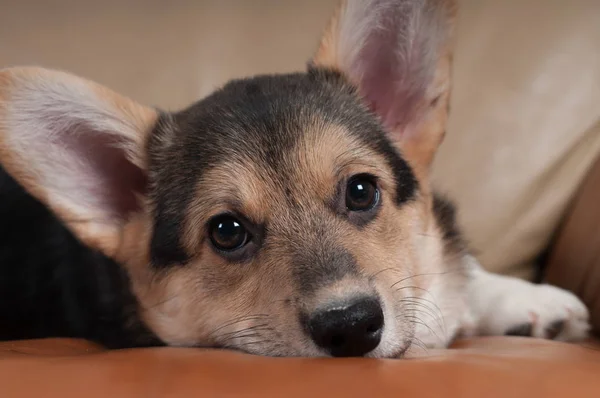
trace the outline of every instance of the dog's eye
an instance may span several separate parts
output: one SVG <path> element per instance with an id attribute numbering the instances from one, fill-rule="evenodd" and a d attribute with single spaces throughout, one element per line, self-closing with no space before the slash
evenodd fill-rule
<path id="1" fill-rule="evenodd" d="M 379 202 L 379 191 L 376 186 L 374 181 L 369 175 L 357 175 L 350 179 L 347 185 L 346 192 L 346 206 L 349 211 L 366 211 L 372 209 Z"/>
<path id="2" fill-rule="evenodd" d="M 224 251 L 234 251 L 244 246 L 248 241 L 249 235 L 242 223 L 234 217 L 230 215 L 222 215 L 214 218 L 209 225 L 209 234 L 212 244 L 218 249 Z"/>

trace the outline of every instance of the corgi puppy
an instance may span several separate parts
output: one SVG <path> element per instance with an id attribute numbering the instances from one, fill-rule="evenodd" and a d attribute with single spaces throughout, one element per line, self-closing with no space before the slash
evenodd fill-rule
<path id="1" fill-rule="evenodd" d="M 91 81 L 61 72 L 31 67 L 3 69 L 0 76 L 0 340 L 58 336 L 86 338 L 112 348 L 160 345 L 229 348 L 266 356 L 404 357 L 428 347 L 444 347 L 459 335 L 521 335 L 573 341 L 585 338 L 589 326 L 587 309 L 574 295 L 560 289 L 486 273 L 471 254 L 456 224 L 454 206 L 430 187 L 430 169 L 434 155 L 445 134 L 451 86 L 452 34 L 456 8 L 451 0 L 347 0 L 340 5 L 304 73 L 262 76 L 232 81 L 207 97 L 179 112 L 168 112 L 141 105 Z"/>

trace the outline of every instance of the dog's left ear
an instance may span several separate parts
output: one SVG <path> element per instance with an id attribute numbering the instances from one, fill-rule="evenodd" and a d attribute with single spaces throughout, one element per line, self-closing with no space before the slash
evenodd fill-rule
<path id="1" fill-rule="evenodd" d="M 346 0 L 340 6 L 323 37 L 319 48 L 312 62 L 316 66 L 336 69 L 341 72 L 358 88 L 368 105 L 379 117 L 390 137 L 399 147 L 412 164 L 424 171 L 428 170 L 436 150 L 443 138 L 447 119 L 450 88 L 452 34 L 456 6 L 452 0 Z"/>
<path id="2" fill-rule="evenodd" d="M 51 210 L 86 244 L 113 256 L 120 245 L 127 222 L 143 210 L 147 171 L 146 142 L 158 118 L 157 111 L 139 104 L 91 81 L 62 72 L 37 68 L 11 68 L 0 70 L 0 164 L 19 184 Z"/>

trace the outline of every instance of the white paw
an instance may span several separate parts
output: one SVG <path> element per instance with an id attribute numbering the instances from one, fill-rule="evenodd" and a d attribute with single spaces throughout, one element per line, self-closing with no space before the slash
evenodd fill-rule
<path id="1" fill-rule="evenodd" d="M 486 335 L 511 335 L 528 336 L 565 341 L 577 341 L 586 338 L 590 328 L 588 311 L 584 304 L 572 293 L 550 285 L 537 285 L 516 279 L 489 275 L 493 278 L 478 287 L 478 293 L 471 298 L 482 300 L 474 307 L 480 310 L 479 319 L 478 333 Z"/>

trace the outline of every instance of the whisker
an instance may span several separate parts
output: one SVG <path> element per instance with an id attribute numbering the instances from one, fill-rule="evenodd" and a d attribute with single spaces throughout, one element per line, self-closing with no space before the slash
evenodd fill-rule
<path id="1" fill-rule="evenodd" d="M 446 341 L 442 339 L 441 339 L 437 333 L 428 325 L 424 322 L 418 317 L 413 315 L 403 315 L 402 318 L 407 319 L 414 324 L 419 324 L 426 328 L 441 342 Z"/>
<path id="2" fill-rule="evenodd" d="M 259 337 L 262 335 L 258 332 L 253 332 L 255 333 L 250 333 L 234 336 L 231 337 L 225 340 L 224 341 L 222 344 L 226 344 L 228 342 L 232 341 L 236 339 L 251 338 L 255 337 Z"/>
<path id="3" fill-rule="evenodd" d="M 395 292 L 402 291 L 400 290 L 407 289 L 413 289 L 425 292 L 427 294 L 434 300 L 435 300 L 435 298 L 427 289 L 412 285 L 408 286 L 404 286 L 396 289 Z M 428 300 L 422 297 L 413 296 L 409 297 L 416 298 L 417 298 L 425 300 Z M 435 305 L 437 309 L 442 310 L 432 301 L 428 301 L 432 304 Z"/>
<path id="4" fill-rule="evenodd" d="M 428 353 L 429 351 L 427 347 L 423 341 L 415 336 L 413 336 L 412 339 L 412 344 L 414 344 L 418 347 L 422 349 L 425 353 Z"/>
<path id="5" fill-rule="evenodd" d="M 447 328 L 445 323 L 445 319 L 443 316 L 443 312 L 439 306 L 435 301 L 436 299 L 427 289 L 412 285 L 408 286 L 403 286 L 395 289 L 395 292 L 398 292 L 404 289 L 414 289 L 419 291 L 423 291 L 426 294 L 430 296 L 432 300 L 430 300 L 424 297 L 412 296 L 404 297 L 400 299 L 400 301 L 404 299 L 417 300 L 430 304 L 435 308 L 440 315 L 441 320 L 443 324 L 441 328 L 446 335 L 447 333 Z M 392 286 L 397 285 L 398 281 L 392 285 Z M 452 271 L 447 271 L 449 272 L 444 272 L 444 274 L 451 272 Z M 407 278 L 403 279 L 406 280 Z"/>
<path id="6" fill-rule="evenodd" d="M 239 317 L 229 321 L 213 330 L 209 335 L 213 336 L 219 331 L 227 327 L 246 321 L 257 320 L 261 320 L 269 317 L 269 315 L 267 314 L 257 314 L 253 315 L 248 315 Z"/>
<path id="7" fill-rule="evenodd" d="M 390 267 L 383 269 L 369 275 L 368 276 L 369 279 L 373 279 L 375 278 L 382 273 L 387 271 L 394 270 L 397 272 L 401 272 L 400 271 L 397 267 Z"/>
<path id="8" fill-rule="evenodd" d="M 268 323 L 263 323 L 265 324 L 261 324 L 249 327 L 234 331 L 222 334 L 218 337 L 222 338 L 226 338 L 229 336 L 237 337 L 236 334 L 239 334 L 255 330 L 268 329 Z"/>
<path id="9" fill-rule="evenodd" d="M 402 298 L 399 300 L 420 300 L 432 305 L 440 314 L 444 314 L 443 313 L 441 309 L 435 302 L 424 297 L 414 296 L 407 296 Z M 429 293 L 427 290 L 423 289 L 424 290 L 428 293 Z"/>
<path id="10" fill-rule="evenodd" d="M 274 344 L 268 339 L 262 339 L 264 340 L 251 341 L 239 344 L 237 344 L 232 348 L 237 348 L 242 347 L 253 344 L 258 344 L 269 343 Z"/>
<path id="11" fill-rule="evenodd" d="M 448 271 L 439 272 L 433 273 L 424 273 L 412 275 L 399 280 L 393 283 L 390 287 L 390 288 L 394 288 L 394 287 L 402 282 L 416 277 L 427 276 L 433 276 L 449 274 L 449 273 L 456 272 L 455 270 L 450 270 Z"/>
<path id="12" fill-rule="evenodd" d="M 445 324 L 446 323 L 442 322 L 443 318 L 442 316 L 436 316 L 432 311 L 431 313 L 430 308 L 425 305 L 420 303 L 410 302 L 410 304 L 406 305 L 405 303 L 405 307 L 406 306 L 414 311 L 416 311 L 422 313 L 431 317 L 433 321 L 435 321 L 438 327 L 446 334 L 446 329 Z M 412 306 L 419 307 L 423 307 L 428 310 L 426 311 L 425 311 L 421 309 L 412 307 Z"/>
<path id="13" fill-rule="evenodd" d="M 436 314 L 433 309 L 429 306 L 425 304 L 418 302 L 413 299 L 400 299 L 402 300 L 398 300 L 398 302 L 403 303 L 403 307 L 415 310 L 422 311 L 422 312 L 427 314 L 434 318 L 442 318 L 442 314 Z"/>

